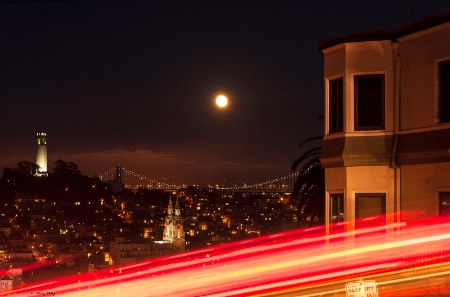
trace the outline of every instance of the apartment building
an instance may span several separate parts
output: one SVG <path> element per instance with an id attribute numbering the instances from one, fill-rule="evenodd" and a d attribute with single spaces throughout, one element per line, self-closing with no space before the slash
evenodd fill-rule
<path id="1" fill-rule="evenodd" d="M 329 233 L 359 228 L 355 223 L 361 218 L 380 215 L 385 218 L 385 223 L 407 220 L 406 213 L 415 212 L 420 217 L 449 215 L 450 211 L 450 12 L 412 24 L 395 32 L 382 31 L 354 34 L 326 41 L 319 46 L 324 55 L 325 120 L 324 143 L 321 160 L 325 169 L 326 189 L 326 221 Z M 345 226 L 339 227 L 331 223 L 348 222 Z"/>

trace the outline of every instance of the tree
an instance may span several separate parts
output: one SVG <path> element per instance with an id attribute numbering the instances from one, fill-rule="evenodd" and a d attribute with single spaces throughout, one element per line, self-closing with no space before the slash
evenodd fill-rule
<path id="1" fill-rule="evenodd" d="M 30 161 L 25 160 L 23 161 L 18 163 L 17 165 L 19 169 L 19 171 L 26 175 L 34 175 L 40 168 L 40 166 Z"/>
<path id="2" fill-rule="evenodd" d="M 4 168 L 3 173 L 3 178 L 2 182 L 4 187 L 3 191 L 8 191 L 9 193 L 20 192 L 25 192 L 27 193 L 35 191 L 38 184 L 35 177 L 35 174 L 40 167 L 36 164 L 32 162 L 24 160 L 24 161 L 17 163 L 18 168 Z"/>
<path id="3" fill-rule="evenodd" d="M 66 162 L 60 159 L 56 161 L 55 162 L 52 167 L 53 174 L 60 176 L 65 176 L 67 177 L 76 175 L 77 176 L 81 175 L 81 173 L 79 169 L 77 164 L 73 162 Z"/>
<path id="4" fill-rule="evenodd" d="M 309 225 L 316 224 L 324 224 L 325 204 L 325 174 L 320 159 L 320 154 L 323 146 L 319 145 L 306 150 L 291 166 L 291 170 L 298 173 L 298 178 L 294 185 L 293 192 L 291 195 L 291 200 L 297 207 L 298 216 L 301 223 L 305 223 Z M 318 140 L 322 140 L 322 137 L 312 137 L 302 142 L 299 146 L 301 148 Z"/>

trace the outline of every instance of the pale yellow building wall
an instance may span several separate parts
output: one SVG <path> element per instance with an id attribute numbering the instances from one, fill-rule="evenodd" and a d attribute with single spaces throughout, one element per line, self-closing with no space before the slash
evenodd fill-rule
<path id="1" fill-rule="evenodd" d="M 341 192 L 344 188 L 345 190 L 346 182 L 346 171 L 344 167 L 337 167 L 335 168 L 326 168 L 325 171 L 325 187 L 328 191 Z"/>
<path id="2" fill-rule="evenodd" d="M 450 59 L 450 53 L 448 49 L 450 48 L 450 23 L 446 23 L 438 26 L 403 37 L 399 38 L 401 67 L 401 130 L 407 130 L 434 126 L 437 122 L 438 110 L 437 106 L 438 98 L 438 70 L 437 63 L 440 61 Z"/>
<path id="3" fill-rule="evenodd" d="M 336 77 L 341 76 L 345 73 L 345 67 L 346 49 L 344 43 L 339 45 L 328 49 L 324 52 L 324 78 L 328 78 L 327 79 Z"/>
<path id="4" fill-rule="evenodd" d="M 439 214 L 439 192 L 450 191 L 450 162 L 444 163 L 437 163 L 410 165 L 402 165 L 401 198 L 401 209 L 406 212 L 419 212 L 421 217 L 434 216 Z"/>
<path id="5" fill-rule="evenodd" d="M 356 43 L 346 43 L 346 60 L 345 67 L 347 73 L 370 72 L 377 72 L 381 71 L 383 72 L 391 68 L 392 60 L 391 40 L 383 40 L 381 41 L 355 42 Z"/>

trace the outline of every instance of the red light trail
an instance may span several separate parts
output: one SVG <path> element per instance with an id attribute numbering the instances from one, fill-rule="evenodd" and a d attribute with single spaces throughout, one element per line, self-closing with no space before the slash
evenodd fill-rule
<path id="1" fill-rule="evenodd" d="M 16 294 L 53 294 L 66 297 L 77 296 L 217 296 L 268 296 L 272 295 L 297 296 L 315 294 L 344 294 L 345 283 L 354 280 L 370 279 L 378 282 L 380 293 L 395 292 L 399 296 L 404 294 L 429 291 L 430 278 L 434 281 L 439 289 L 441 280 L 450 280 L 449 262 L 450 258 L 450 223 L 448 219 L 435 218 L 412 223 L 398 223 L 386 225 L 380 225 L 377 219 L 365 220 L 366 227 L 354 231 L 325 236 L 325 227 L 303 229 L 277 234 L 150 260 L 130 265 L 105 270 L 62 278 L 40 283 L 31 284 L 14 290 Z M 2 292 L 0 296 L 10 295 L 12 292 Z"/>

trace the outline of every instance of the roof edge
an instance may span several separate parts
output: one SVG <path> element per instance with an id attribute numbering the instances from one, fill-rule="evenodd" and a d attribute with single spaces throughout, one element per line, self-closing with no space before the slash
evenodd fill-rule
<path id="1" fill-rule="evenodd" d="M 353 42 L 379 41 L 380 40 L 395 40 L 400 37 L 406 36 L 414 33 L 428 29 L 445 23 L 450 22 L 450 10 L 448 13 L 433 16 L 420 20 L 409 25 L 403 27 L 398 30 L 391 32 L 384 30 L 380 30 L 365 32 L 357 32 L 346 35 L 339 37 L 321 41 L 318 42 L 318 50 L 321 51 L 339 44 Z"/>

